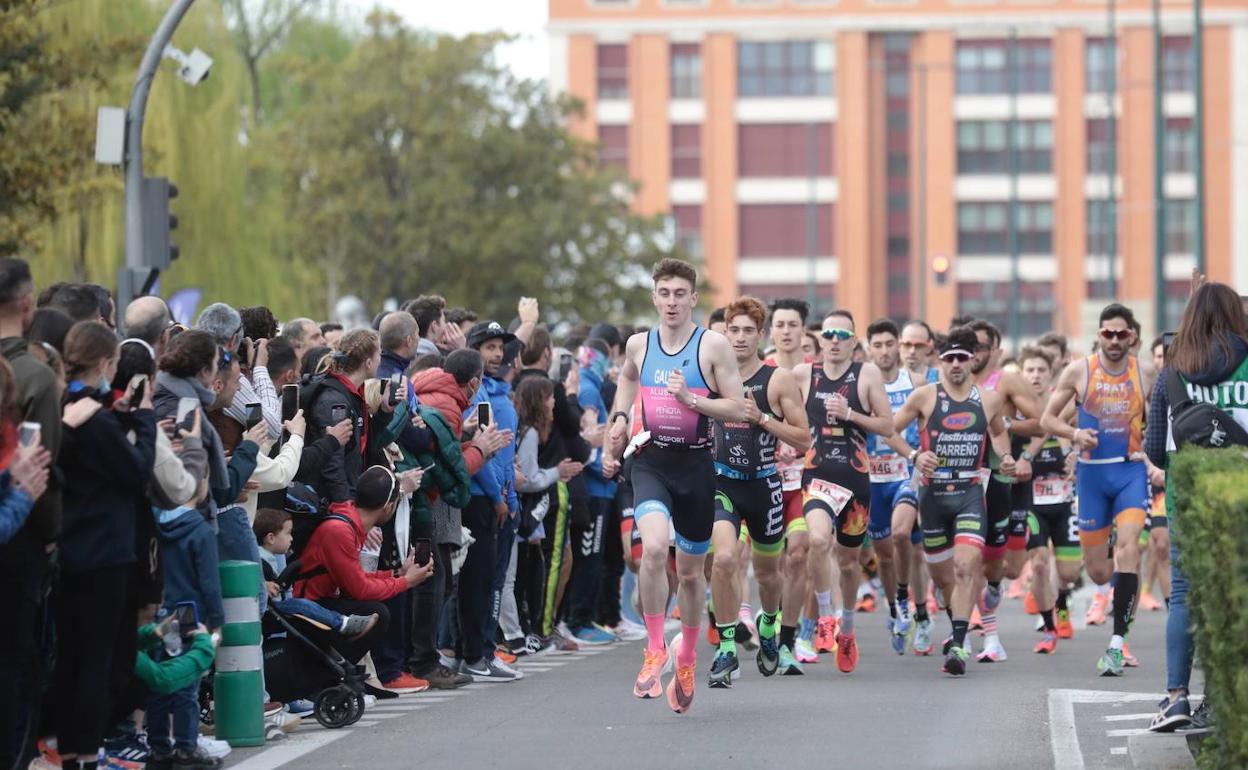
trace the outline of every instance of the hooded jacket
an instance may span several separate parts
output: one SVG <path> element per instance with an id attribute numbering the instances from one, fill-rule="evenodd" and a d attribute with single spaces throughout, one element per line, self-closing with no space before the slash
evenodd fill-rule
<path id="1" fill-rule="evenodd" d="M 301 384 L 300 399 L 307 421 L 305 444 L 312 444 L 324 436 L 327 429 L 335 424 L 333 413 L 336 407 L 345 408 L 347 417 L 353 424 L 352 433 L 341 452 L 341 463 L 333 462 L 326 463 L 313 475 L 301 471 L 296 478 L 309 484 L 323 497 L 331 502 L 346 502 L 353 498 L 356 484 L 366 467 L 373 464 L 388 464 L 384 457 L 384 441 L 373 439 L 382 433 L 390 421 L 391 414 L 380 412 L 375 416 L 369 413 L 361 391 L 344 377 L 331 373 L 304 378 Z"/>
<path id="2" fill-rule="evenodd" d="M 428 428 L 419 428 L 411 424 L 410 419 L 403 427 L 396 441 L 404 451 L 416 454 L 428 452 L 432 445 L 432 436 Z M 383 350 L 378 370 L 378 377 L 385 381 L 395 374 L 403 375 L 411 362 L 393 351 Z M 409 382 L 407 397 L 408 410 L 413 412 L 418 408 L 419 400 Z"/>
<path id="3" fill-rule="evenodd" d="M 503 501 L 513 514 L 519 510 L 518 497 L 515 488 L 515 442 L 514 440 L 488 460 L 472 477 L 471 489 L 473 496 L 484 496 L 496 505 Z M 488 401 L 491 405 L 494 423 L 500 431 L 510 431 L 514 434 L 518 427 L 518 417 L 511 399 L 511 385 L 505 381 L 486 376 L 469 409 L 464 412 L 465 419 L 476 404 Z"/>
<path id="4" fill-rule="evenodd" d="M 437 410 L 444 418 L 456 437 L 461 440 L 462 455 L 469 476 L 476 474 L 485 462 L 485 458 L 480 449 L 469 442 L 462 441 L 462 430 L 464 415 L 471 402 L 453 376 L 439 368 L 424 370 L 414 376 L 411 382 L 412 387 L 421 403 Z"/>
<path id="5" fill-rule="evenodd" d="M 1170 428 L 1168 395 L 1166 385 L 1166 371 L 1159 372 L 1151 395 L 1144 444 L 1145 451 L 1153 465 L 1160 468 L 1166 468 Z M 1208 387 L 1228 380 L 1248 355 L 1248 341 L 1233 336 L 1229 341 L 1232 354 L 1228 359 L 1221 344 L 1213 344 L 1211 349 L 1213 354 L 1209 367 L 1204 371 L 1192 373 L 1179 372 L 1185 382 Z"/>
<path id="6" fill-rule="evenodd" d="M 40 442 L 50 452 L 52 466 L 46 492 L 35 502 L 25 525 L 0 551 L 0 564 L 15 565 L 29 558 L 44 558 L 44 545 L 55 541 L 60 533 L 62 510 L 61 480 L 55 470 L 62 442 L 61 408 L 56 374 L 45 364 L 28 353 L 28 341 L 19 337 L 0 339 L 0 351 L 13 369 L 17 390 L 17 401 L 23 420 L 40 423 Z"/>
<path id="7" fill-rule="evenodd" d="M 172 444 L 163 431 L 158 430 L 156 436 L 155 464 L 149 489 L 149 498 L 153 504 L 161 508 L 175 508 L 189 503 L 194 497 L 200 482 L 206 476 L 208 459 L 200 437 L 187 436 L 182 439 L 182 453 L 178 454 L 174 452 Z"/>
<path id="8" fill-rule="evenodd" d="M 217 501 L 226 498 L 231 485 L 223 444 L 219 435 L 208 418 L 207 411 L 215 402 L 216 395 L 196 379 L 179 377 L 162 371 L 157 374 L 153 404 L 157 420 L 176 417 L 178 401 L 182 398 L 196 398 L 200 404 L 201 443 L 207 455 L 209 486 L 212 493 L 198 506 L 198 510 L 210 521 L 215 520 L 218 509 Z"/>
<path id="9" fill-rule="evenodd" d="M 162 545 L 162 558 L 164 565 L 164 606 L 172 610 L 179 602 L 194 601 L 198 610 L 200 618 L 209 629 L 219 628 L 225 622 L 219 575 L 217 539 L 211 527 L 196 509 L 185 506 L 169 510 L 153 508 Z"/>

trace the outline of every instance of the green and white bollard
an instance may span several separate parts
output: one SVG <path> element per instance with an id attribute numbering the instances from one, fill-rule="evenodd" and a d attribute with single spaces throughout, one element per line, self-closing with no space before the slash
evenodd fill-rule
<path id="1" fill-rule="evenodd" d="M 233 560 L 220 563 L 220 575 L 225 620 L 222 630 L 222 641 L 216 655 L 216 670 L 214 688 L 216 738 L 227 741 L 233 747 L 263 745 L 265 732 L 263 707 L 264 697 L 262 640 L 258 595 L 261 585 L 261 568 L 257 562 Z"/>

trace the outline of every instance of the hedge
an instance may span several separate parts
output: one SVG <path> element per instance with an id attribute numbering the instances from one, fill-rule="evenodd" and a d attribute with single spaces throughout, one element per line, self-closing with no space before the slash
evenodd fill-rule
<path id="1" fill-rule="evenodd" d="M 1197 653 L 1205 675 L 1206 693 L 1217 727 L 1204 743 L 1199 759 L 1202 769 L 1248 768 L 1248 453 L 1241 449 L 1211 450 L 1192 448 L 1170 457 L 1167 482 L 1172 535 L 1179 547 L 1179 564 L 1189 582 L 1189 601 Z"/>

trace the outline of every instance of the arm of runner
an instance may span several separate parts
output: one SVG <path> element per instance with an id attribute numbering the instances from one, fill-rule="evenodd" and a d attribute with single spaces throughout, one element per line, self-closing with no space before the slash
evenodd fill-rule
<path id="1" fill-rule="evenodd" d="M 669 389 L 681 404 L 713 419 L 724 421 L 743 421 L 745 417 L 744 389 L 733 351 L 726 338 L 717 333 L 707 331 L 703 338 L 716 390 L 720 395 L 719 399 L 699 398 L 685 386 L 683 373 L 677 368 L 669 378 Z"/>
<path id="2" fill-rule="evenodd" d="M 774 411 L 779 415 L 780 419 L 770 419 L 762 423 L 763 429 L 775 435 L 779 440 L 801 452 L 808 450 L 812 440 L 806 415 L 798 385 L 791 372 L 777 369 L 770 381 L 768 396 Z"/>
<path id="3" fill-rule="evenodd" d="M 1012 373 L 1005 373 L 1002 390 L 1008 394 L 1015 408 L 1022 418 L 1013 420 L 1010 425 L 1010 433 L 1024 437 L 1043 437 L 1047 435 L 1039 422 L 1043 412 L 1041 403 L 1034 392 L 1018 374 Z"/>
<path id="4" fill-rule="evenodd" d="M 1004 401 L 999 394 L 989 392 L 984 397 L 984 405 L 989 417 L 989 436 L 993 449 L 1002 460 L 1000 469 L 1003 474 L 1010 476 L 1015 475 L 1016 462 L 1012 455 L 1012 449 L 1009 437 L 1010 433 L 1003 418 L 1004 406 Z"/>
<path id="5" fill-rule="evenodd" d="M 887 438 L 894 435 L 895 431 L 891 406 L 887 396 L 882 376 L 878 368 L 873 364 L 863 364 L 861 372 L 862 381 L 861 386 L 867 389 L 866 405 L 871 414 L 864 414 L 854 411 L 850 412 L 849 421 L 868 431 Z"/>
<path id="6" fill-rule="evenodd" d="M 628 415 L 637 396 L 640 374 L 636 361 L 642 350 L 645 340 L 644 335 L 633 335 L 627 342 L 625 360 L 618 377 L 616 394 L 608 419 L 608 437 L 604 444 L 604 454 L 618 457 L 624 450 L 629 432 Z"/>
<path id="7" fill-rule="evenodd" d="M 935 389 L 935 385 L 927 384 L 914 390 L 893 417 L 896 433 L 888 442 L 889 446 L 899 450 L 906 448 L 905 456 L 909 457 L 919 447 L 910 447 L 900 438 L 906 426 L 915 421 L 924 419 L 923 407 L 930 395 Z M 932 451 L 919 451 L 914 460 L 916 467 L 922 475 L 930 475 L 940 462 Z"/>
<path id="8" fill-rule="evenodd" d="M 1081 377 L 1086 378 L 1087 363 L 1082 361 L 1067 367 L 1063 372 L 1041 418 L 1041 427 L 1046 433 L 1068 441 L 1080 448 L 1091 448 L 1096 446 L 1096 431 L 1092 429 L 1076 429 L 1069 420 L 1063 419 L 1067 406 L 1073 402 L 1077 395 L 1077 383 Z"/>

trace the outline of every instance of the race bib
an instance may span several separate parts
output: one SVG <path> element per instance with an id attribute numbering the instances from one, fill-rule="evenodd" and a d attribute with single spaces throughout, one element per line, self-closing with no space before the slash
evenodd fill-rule
<path id="1" fill-rule="evenodd" d="M 802 472 L 802 467 L 800 463 L 796 465 L 782 466 L 780 470 L 782 490 L 786 492 L 799 490 L 801 488 Z"/>
<path id="2" fill-rule="evenodd" d="M 842 486 L 820 479 L 813 479 L 810 484 L 808 490 L 809 495 L 827 503 L 835 515 L 839 515 L 854 495 L 852 491 Z"/>
<path id="3" fill-rule="evenodd" d="M 892 455 L 870 456 L 870 481 L 874 483 L 904 481 L 910 478 L 908 463 L 906 459 L 898 455 Z"/>
<path id="4" fill-rule="evenodd" d="M 1068 503 L 1073 499 L 1074 491 L 1074 484 L 1072 480 L 1061 478 L 1047 478 L 1043 479 L 1034 479 L 1032 483 L 1033 505 L 1058 505 Z"/>

